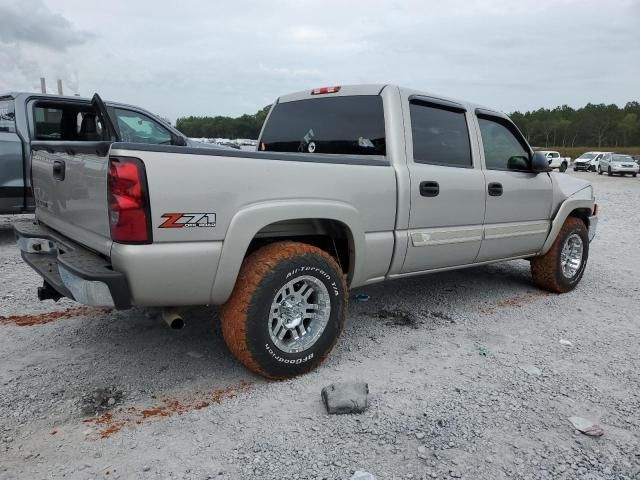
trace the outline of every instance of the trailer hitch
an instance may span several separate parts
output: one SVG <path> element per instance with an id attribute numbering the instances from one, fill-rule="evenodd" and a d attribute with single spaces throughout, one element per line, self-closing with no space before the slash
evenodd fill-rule
<path id="1" fill-rule="evenodd" d="M 52 287 L 48 282 L 44 281 L 42 287 L 38 287 L 37 292 L 38 300 L 42 301 L 50 299 L 56 302 L 63 296 L 59 292 Z"/>

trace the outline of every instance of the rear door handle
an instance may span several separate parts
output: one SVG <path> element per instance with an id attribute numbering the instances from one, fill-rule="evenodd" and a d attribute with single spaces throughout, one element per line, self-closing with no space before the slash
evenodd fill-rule
<path id="1" fill-rule="evenodd" d="M 420 191 L 420 195 L 426 197 L 434 197 L 438 196 L 439 192 L 439 186 L 438 182 L 432 181 L 422 181 L 419 187 Z"/>
<path id="2" fill-rule="evenodd" d="M 491 196 L 501 196 L 503 193 L 503 189 L 502 184 L 495 182 L 493 182 L 488 184 L 488 194 Z"/>
<path id="3" fill-rule="evenodd" d="M 63 181 L 65 178 L 65 174 L 66 166 L 64 161 L 60 160 L 55 160 L 53 163 L 53 177 L 58 180 Z"/>

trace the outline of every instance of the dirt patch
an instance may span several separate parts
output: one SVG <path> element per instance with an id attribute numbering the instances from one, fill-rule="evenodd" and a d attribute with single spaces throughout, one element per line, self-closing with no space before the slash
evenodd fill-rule
<path id="1" fill-rule="evenodd" d="M 83 413 L 88 415 L 99 414 L 110 410 L 122 402 L 123 392 L 113 387 L 107 388 L 99 388 L 83 396 L 81 403 Z"/>
<path id="2" fill-rule="evenodd" d="M 387 325 L 392 326 L 400 326 L 409 327 L 414 329 L 418 329 L 422 321 L 416 316 L 406 311 L 400 310 L 391 311 L 391 310 L 382 309 L 376 313 L 378 318 L 383 319 L 388 319 Z"/>
<path id="3" fill-rule="evenodd" d="M 30 326 L 46 324 L 54 321 L 72 318 L 80 316 L 95 316 L 102 314 L 110 313 L 113 309 L 107 308 L 85 307 L 74 307 L 59 311 L 49 312 L 39 314 L 27 315 L 0 316 L 0 325 L 5 324 L 13 324 L 19 326 Z"/>
<path id="4" fill-rule="evenodd" d="M 98 437 L 102 439 L 107 438 L 127 427 L 134 427 L 152 419 L 168 417 L 206 408 L 212 404 L 217 404 L 229 398 L 233 398 L 242 392 L 252 388 L 253 384 L 243 381 L 236 385 L 201 394 L 194 399 L 188 400 L 166 399 L 159 405 L 143 409 L 136 407 L 130 407 L 120 414 L 115 414 L 110 412 L 104 413 L 95 418 L 85 419 L 84 423 L 93 424 L 96 428 Z"/>
<path id="5" fill-rule="evenodd" d="M 491 314 L 502 308 L 513 307 L 518 307 L 533 303 L 542 297 L 546 297 L 552 295 L 551 293 L 543 291 L 531 291 L 508 299 L 500 300 L 491 305 L 482 306 L 478 308 L 478 312 L 485 314 Z"/>

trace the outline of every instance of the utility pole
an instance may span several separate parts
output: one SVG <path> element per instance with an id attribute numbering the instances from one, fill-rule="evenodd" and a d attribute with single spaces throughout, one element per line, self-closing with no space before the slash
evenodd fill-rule
<path id="1" fill-rule="evenodd" d="M 62 80 L 58 78 L 57 83 L 58 94 L 62 96 L 63 94 Z"/>
<path id="2" fill-rule="evenodd" d="M 46 94 L 46 82 L 44 77 L 41 77 L 40 80 L 41 88 L 41 92 L 44 94 Z"/>

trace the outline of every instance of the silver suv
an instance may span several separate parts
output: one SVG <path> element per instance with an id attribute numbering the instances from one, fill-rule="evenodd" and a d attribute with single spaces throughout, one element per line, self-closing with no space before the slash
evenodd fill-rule
<path id="1" fill-rule="evenodd" d="M 613 153 L 606 154 L 600 159 L 598 167 L 598 172 L 601 176 L 605 171 L 610 176 L 616 174 L 623 176 L 628 174 L 636 177 L 639 170 L 639 166 L 630 155 L 617 154 Z"/>

